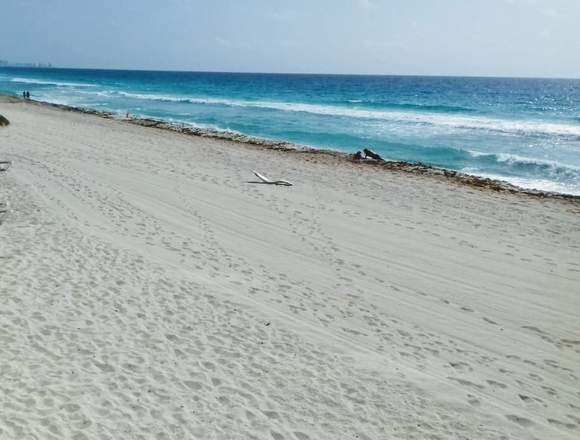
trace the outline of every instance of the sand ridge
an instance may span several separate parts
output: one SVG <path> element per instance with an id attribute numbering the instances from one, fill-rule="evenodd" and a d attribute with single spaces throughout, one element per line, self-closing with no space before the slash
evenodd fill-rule
<path id="1" fill-rule="evenodd" d="M 203 139 L 22 103 L 1 104 L 0 110 L 12 123 L 0 132 L 0 157 L 15 161 L 11 171 L 0 176 L 0 200 L 10 200 L 11 211 L 0 228 L 0 389 L 0 438 L 271 438 L 278 439 L 393 438 L 576 438 L 580 430 L 580 327 L 580 224 L 578 203 L 477 190 L 430 177 L 363 169 L 316 155 L 301 157 L 218 140 Z M 294 188 L 249 184 L 252 168 L 294 182 Z"/>

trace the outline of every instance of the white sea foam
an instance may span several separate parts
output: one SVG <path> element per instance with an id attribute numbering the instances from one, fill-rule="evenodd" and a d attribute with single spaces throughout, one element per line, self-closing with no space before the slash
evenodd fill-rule
<path id="1" fill-rule="evenodd" d="M 495 155 L 498 162 L 502 162 L 510 164 L 525 164 L 543 166 L 553 168 L 559 168 L 572 170 L 580 172 L 580 167 L 568 164 L 564 164 L 556 161 L 550 160 L 519 156 L 519 155 L 504 153 L 499 153 Z"/>
<path id="2" fill-rule="evenodd" d="M 573 185 L 545 179 L 529 178 L 507 176 L 496 174 L 481 172 L 479 170 L 471 168 L 464 168 L 461 171 L 467 174 L 475 175 L 480 177 L 503 181 L 507 182 L 520 188 L 574 195 L 580 195 L 580 187 Z"/>
<path id="3" fill-rule="evenodd" d="M 168 102 L 215 105 L 238 107 L 260 108 L 291 112 L 298 112 L 329 116 L 389 121 L 389 122 L 439 126 L 452 129 L 483 130 L 508 134 L 548 135 L 580 137 L 580 124 L 566 124 L 540 121 L 518 120 L 510 120 L 484 117 L 449 115 L 421 112 L 423 113 L 379 110 L 370 110 L 358 108 L 300 103 L 268 101 L 257 101 L 211 98 L 184 97 L 163 95 L 120 92 L 115 92 L 119 95 L 129 98 Z"/>
<path id="4" fill-rule="evenodd" d="M 26 84 L 51 85 L 59 87 L 97 87 L 97 85 L 82 83 L 65 82 L 55 81 L 48 81 L 31 78 L 25 78 L 15 77 L 11 78 L 11 82 L 14 82 Z"/>
<path id="5" fill-rule="evenodd" d="M 515 154 L 505 153 L 486 153 L 475 151 L 468 151 L 471 157 L 483 159 L 488 158 L 500 164 L 535 167 L 551 170 L 555 172 L 562 172 L 570 174 L 576 174 L 580 177 L 580 166 L 576 166 L 571 164 L 567 164 L 557 161 L 530 157 L 526 157 Z"/>
<path id="6" fill-rule="evenodd" d="M 56 94 L 52 91 L 47 93 L 47 91 L 43 90 L 38 90 L 33 94 L 33 98 L 40 101 L 54 104 L 63 105 L 74 105 L 73 95 L 70 96 L 61 94 Z"/>

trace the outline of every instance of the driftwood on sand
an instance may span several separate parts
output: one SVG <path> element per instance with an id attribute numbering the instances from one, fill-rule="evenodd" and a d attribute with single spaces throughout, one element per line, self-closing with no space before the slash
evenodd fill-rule
<path id="1" fill-rule="evenodd" d="M 269 179 L 256 171 L 253 171 L 254 175 L 260 179 L 260 182 L 254 182 L 257 183 L 270 184 L 275 185 L 292 186 L 293 184 L 285 180 L 273 180 Z"/>
<path id="2" fill-rule="evenodd" d="M 0 127 L 4 126 L 8 126 L 10 124 L 8 119 L 1 115 L 0 116 Z"/>
<path id="3" fill-rule="evenodd" d="M 12 164 L 12 162 L 10 161 L 0 161 L 0 172 L 3 172 L 8 170 Z"/>

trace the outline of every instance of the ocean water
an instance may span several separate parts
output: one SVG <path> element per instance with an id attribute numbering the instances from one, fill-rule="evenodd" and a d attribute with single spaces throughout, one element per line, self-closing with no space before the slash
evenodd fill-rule
<path id="1" fill-rule="evenodd" d="M 33 99 L 117 113 L 148 117 L 321 148 L 349 152 L 368 146 L 388 159 L 411 161 L 503 180 L 525 187 L 580 195 L 580 80 L 436 77 L 248 74 L 216 73 L 4 68 L 0 70 L 0 93 L 19 94 L 24 90 L 30 91 Z"/>

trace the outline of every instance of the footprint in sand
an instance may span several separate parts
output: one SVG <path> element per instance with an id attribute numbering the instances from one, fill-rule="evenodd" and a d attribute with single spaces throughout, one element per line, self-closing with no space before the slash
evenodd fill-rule
<path id="1" fill-rule="evenodd" d="M 486 380 L 486 381 L 492 388 L 501 389 L 506 389 L 508 386 L 506 384 L 492 380 Z"/>
<path id="2" fill-rule="evenodd" d="M 455 369 L 456 370 L 462 372 L 469 372 L 473 371 L 473 368 L 468 364 L 464 362 L 449 362 L 449 365 Z"/>
<path id="3" fill-rule="evenodd" d="M 472 406 L 479 406 L 481 403 L 479 399 L 474 396 L 470 394 L 467 395 L 468 399 L 468 403 Z"/>
<path id="4" fill-rule="evenodd" d="M 458 383 L 462 385 L 476 388 L 481 390 L 485 388 L 483 385 L 477 384 L 473 382 L 466 380 L 458 378 L 452 377 L 448 377 L 448 379 Z"/>
<path id="5" fill-rule="evenodd" d="M 568 429 L 577 429 L 577 425 L 572 423 L 563 422 L 555 419 L 550 418 L 546 420 L 551 424 L 560 427 Z"/>
<path id="6" fill-rule="evenodd" d="M 519 416 L 511 414 L 510 415 L 506 415 L 506 418 L 510 421 L 518 424 L 522 426 L 527 427 L 532 426 L 534 423 L 530 420 L 526 418 Z"/>

